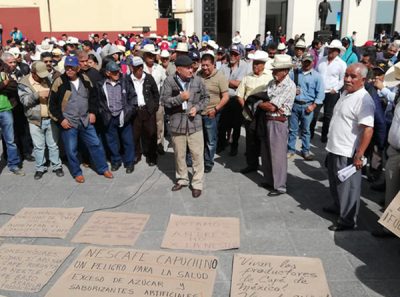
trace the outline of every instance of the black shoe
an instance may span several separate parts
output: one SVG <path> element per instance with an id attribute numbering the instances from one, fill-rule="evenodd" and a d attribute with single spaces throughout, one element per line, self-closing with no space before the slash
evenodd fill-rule
<path id="1" fill-rule="evenodd" d="M 270 190 L 270 191 L 273 190 L 273 186 L 272 186 L 265 182 L 263 182 L 259 184 L 259 187 L 261 187 L 265 189 Z"/>
<path id="2" fill-rule="evenodd" d="M 111 167 L 111 171 L 116 171 L 121 167 L 121 163 L 116 163 L 118 164 L 112 164 Z"/>
<path id="3" fill-rule="evenodd" d="M 355 226 L 353 225 L 351 226 L 345 225 L 338 223 L 336 224 L 334 224 L 328 227 L 329 230 L 332 231 L 338 232 L 348 230 L 354 230 L 355 228 Z"/>
<path id="4" fill-rule="evenodd" d="M 205 166 L 204 173 L 210 173 L 212 171 L 212 167 L 208 166 Z"/>
<path id="5" fill-rule="evenodd" d="M 164 155 L 165 153 L 165 152 L 164 148 L 162 144 L 158 144 L 157 149 L 157 153 L 160 155 Z"/>
<path id="6" fill-rule="evenodd" d="M 35 180 L 38 180 L 42 178 L 44 174 L 44 172 L 40 171 L 36 171 L 34 177 Z"/>
<path id="7" fill-rule="evenodd" d="M 240 170 L 240 173 L 245 174 L 252 172 L 258 171 L 257 170 L 257 168 L 256 167 L 252 167 L 248 166 Z"/>
<path id="8" fill-rule="evenodd" d="M 132 166 L 128 166 L 126 169 L 126 173 L 128 174 L 131 174 L 134 170 L 134 165 L 130 165 Z"/>
<path id="9" fill-rule="evenodd" d="M 186 185 L 182 185 L 177 183 L 171 188 L 171 191 L 178 191 L 182 189 L 184 187 L 186 187 Z"/>
<path id="10" fill-rule="evenodd" d="M 340 215 L 339 210 L 332 206 L 326 206 L 328 207 L 323 207 L 322 210 L 327 213 L 332 214 L 339 215 L 339 213 Z"/>
<path id="11" fill-rule="evenodd" d="M 64 175 L 63 169 L 61 168 L 59 168 L 53 171 L 55 173 L 57 177 L 63 177 Z"/>
<path id="12" fill-rule="evenodd" d="M 238 148 L 236 147 L 231 147 L 231 149 L 229 155 L 232 156 L 236 156 L 238 153 Z"/>
<path id="13" fill-rule="evenodd" d="M 34 162 L 35 160 L 35 158 L 31 155 L 24 155 L 24 160 L 28 161 L 29 162 Z"/>
<path id="14" fill-rule="evenodd" d="M 201 195 L 202 191 L 198 189 L 192 189 L 192 196 L 193 198 L 197 198 Z"/>
<path id="15" fill-rule="evenodd" d="M 155 160 L 150 160 L 147 162 L 150 167 L 156 166 L 157 165 L 157 161 Z"/>
<path id="16" fill-rule="evenodd" d="M 279 190 L 274 190 L 276 189 L 272 190 L 267 194 L 267 196 L 272 197 L 280 196 L 281 195 L 287 193 Z"/>

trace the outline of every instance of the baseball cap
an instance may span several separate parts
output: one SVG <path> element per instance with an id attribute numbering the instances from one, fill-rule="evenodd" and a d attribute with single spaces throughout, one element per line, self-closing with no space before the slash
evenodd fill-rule
<path id="1" fill-rule="evenodd" d="M 248 44 L 245 46 L 245 50 L 249 51 L 254 50 L 256 50 L 255 46 L 252 44 Z"/>
<path id="2" fill-rule="evenodd" d="M 225 54 L 226 53 L 226 49 L 225 48 L 220 46 L 217 51 L 217 53 L 221 53 Z"/>
<path id="3" fill-rule="evenodd" d="M 303 63 L 304 61 L 308 61 L 313 62 L 314 58 L 311 54 L 306 54 L 302 56 L 304 57 L 302 59 Z"/>
<path id="4" fill-rule="evenodd" d="M 67 56 L 65 60 L 64 66 L 76 67 L 79 66 L 79 61 L 77 57 L 75 56 Z"/>
<path id="5" fill-rule="evenodd" d="M 390 67 L 389 68 L 388 62 L 383 60 L 378 60 L 380 61 L 376 61 L 376 66 L 373 67 L 373 70 L 382 73 L 380 74 L 385 74 Z"/>
<path id="6" fill-rule="evenodd" d="M 107 72 L 108 71 L 113 72 L 120 71 L 120 69 L 119 65 L 115 62 L 113 61 L 111 61 L 107 63 L 105 68 Z"/>
<path id="7" fill-rule="evenodd" d="M 187 67 L 192 65 L 192 59 L 185 55 L 181 55 L 183 56 L 179 56 L 176 58 L 175 65 L 178 67 Z"/>
<path id="8" fill-rule="evenodd" d="M 240 54 L 240 50 L 238 46 L 236 45 L 232 45 L 230 48 L 230 52 L 235 52 L 239 54 Z"/>
<path id="9" fill-rule="evenodd" d="M 50 74 L 48 71 L 45 63 L 41 61 L 35 61 L 32 65 L 32 72 L 36 73 L 40 78 L 46 78 Z"/>
<path id="10" fill-rule="evenodd" d="M 130 64 L 135 67 L 136 67 L 140 66 L 144 64 L 142 58 L 140 57 L 134 56 L 136 57 L 133 57 Z"/>

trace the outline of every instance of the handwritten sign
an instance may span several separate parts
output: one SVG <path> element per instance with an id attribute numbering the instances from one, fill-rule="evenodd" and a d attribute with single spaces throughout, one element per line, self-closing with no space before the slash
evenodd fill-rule
<path id="1" fill-rule="evenodd" d="M 399 192 L 388 206 L 378 222 L 397 236 L 400 237 L 400 192 Z"/>
<path id="2" fill-rule="evenodd" d="M 7 290 L 35 293 L 40 291 L 74 249 L 70 247 L 49 246 L 31 245 L 25 245 L 5 244 L 0 247 L 0 289 Z"/>
<path id="3" fill-rule="evenodd" d="M 266 297 L 293 297 L 297 296 L 302 297 L 331 297 L 324 271 L 320 259 L 314 258 L 290 257 L 259 255 L 255 255 L 235 254 L 234 258 L 232 282 L 231 287 L 231 297 Z"/>
<path id="4" fill-rule="evenodd" d="M 105 296 L 109 297 L 126 296 L 138 297 L 155 296 L 211 297 L 218 265 L 218 259 L 212 256 L 205 256 L 177 253 L 168 253 L 117 248 L 86 247 L 46 295 L 46 297 L 100 297 Z"/>
<path id="5" fill-rule="evenodd" d="M 133 245 L 142 231 L 149 218 L 149 215 L 145 214 L 122 213 L 108 212 L 97 212 L 96 211 L 73 239 L 72 242 L 97 244 L 108 245 Z"/>
<path id="6" fill-rule="evenodd" d="M 65 238 L 72 227 L 83 211 L 83 208 L 24 208 L 8 221 L 0 230 L 0 236 L 9 237 L 35 237 L 58 238 Z"/>
<path id="7" fill-rule="evenodd" d="M 238 218 L 223 217 L 202 217 L 182 216 L 174 215 L 172 214 L 161 246 L 162 248 L 181 249 L 211 251 L 232 249 L 240 247 L 240 222 Z"/>

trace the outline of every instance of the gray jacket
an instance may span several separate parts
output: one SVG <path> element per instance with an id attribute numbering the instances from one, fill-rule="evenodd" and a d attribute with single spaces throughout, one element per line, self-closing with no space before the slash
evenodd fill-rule
<path id="1" fill-rule="evenodd" d="M 18 92 L 21 102 L 24 107 L 25 114 L 29 122 L 38 126 L 42 125 L 41 124 L 41 110 L 39 98 L 39 93 L 35 91 L 30 82 L 29 79 L 30 74 L 23 77 L 18 83 Z"/>
<path id="2" fill-rule="evenodd" d="M 190 97 L 187 104 L 187 109 L 180 112 L 177 112 L 170 115 L 170 124 L 171 132 L 175 133 L 184 134 L 188 133 L 191 134 L 202 130 L 202 118 L 201 113 L 207 106 L 210 98 L 205 86 L 200 77 L 195 76 L 190 80 L 189 87 Z M 182 106 L 183 101 L 180 95 L 180 89 L 176 81 L 176 76 L 172 75 L 167 77 L 161 90 L 161 101 L 166 109 L 171 108 Z M 194 118 L 187 116 L 192 106 L 196 108 L 197 112 L 196 116 Z"/>

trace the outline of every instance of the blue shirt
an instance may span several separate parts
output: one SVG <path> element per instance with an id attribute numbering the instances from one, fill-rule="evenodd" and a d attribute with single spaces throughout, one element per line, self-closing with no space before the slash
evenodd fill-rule
<path id="1" fill-rule="evenodd" d="M 310 103 L 322 104 L 325 97 L 325 88 L 323 82 L 322 76 L 317 72 L 313 69 L 305 73 L 300 69 L 299 70 L 298 79 L 298 83 L 297 87 L 300 88 L 300 94 L 295 96 L 295 101 L 298 101 Z M 290 73 L 290 77 L 294 82 L 294 73 L 292 70 Z"/>

